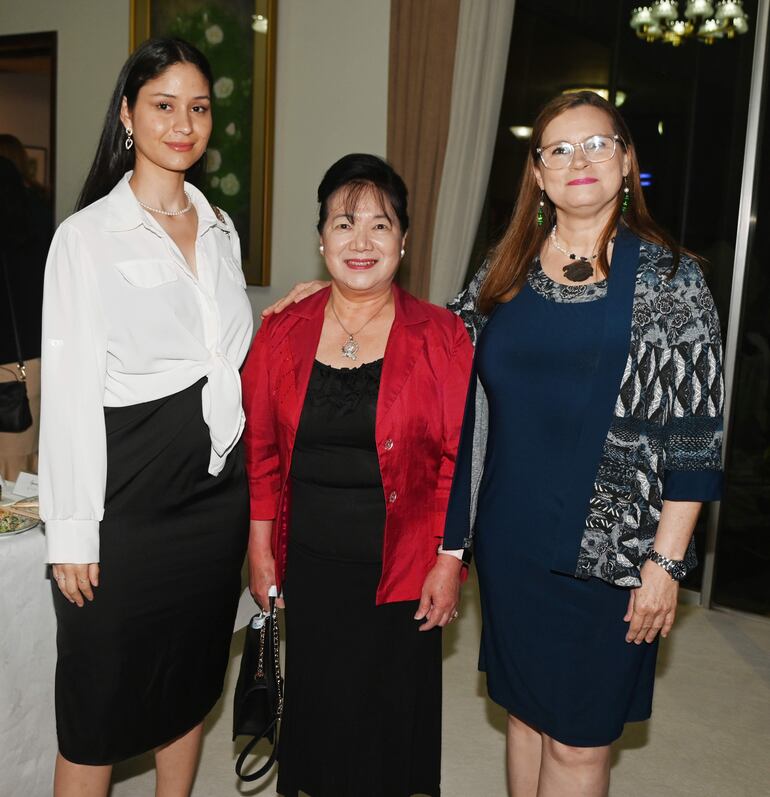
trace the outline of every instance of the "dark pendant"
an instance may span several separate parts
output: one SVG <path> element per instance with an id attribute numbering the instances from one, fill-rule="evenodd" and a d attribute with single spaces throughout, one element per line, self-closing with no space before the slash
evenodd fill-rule
<path id="1" fill-rule="evenodd" d="M 582 282 L 593 276 L 594 272 L 592 265 L 588 261 L 581 258 L 563 266 L 563 273 L 570 281 L 577 282 Z"/>

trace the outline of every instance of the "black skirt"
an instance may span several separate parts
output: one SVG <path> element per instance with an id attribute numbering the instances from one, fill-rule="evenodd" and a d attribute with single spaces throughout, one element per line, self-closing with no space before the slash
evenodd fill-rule
<path id="1" fill-rule="evenodd" d="M 381 564 L 327 560 L 296 545 L 290 545 L 285 586 L 286 664 L 285 703 L 279 750 L 278 793 L 284 797 L 299 797 L 300 791 L 312 797 L 410 797 L 414 795 L 440 796 L 442 661 L 441 628 L 421 633 L 414 618 L 418 600 L 375 606 L 375 595 L 381 572 Z"/>
<path id="2" fill-rule="evenodd" d="M 100 583 L 93 602 L 81 608 L 69 603 L 54 584 L 53 591 L 57 620 L 56 719 L 60 753 L 71 762 L 94 765 L 111 764 L 148 751 L 183 734 L 202 721 L 221 695 L 240 588 L 240 572 L 248 537 L 248 492 L 240 443 L 229 456 L 223 471 L 216 477 L 209 475 L 210 437 L 200 409 L 203 380 L 177 394 L 129 407 L 105 408 L 107 435 L 107 481 L 104 519 L 100 525 Z"/>

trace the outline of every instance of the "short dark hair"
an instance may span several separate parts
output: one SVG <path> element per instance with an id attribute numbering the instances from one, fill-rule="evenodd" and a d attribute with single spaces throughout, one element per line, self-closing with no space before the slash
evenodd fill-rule
<path id="1" fill-rule="evenodd" d="M 206 56 L 189 42 L 179 38 L 149 39 L 141 44 L 128 59 L 120 72 L 107 112 L 96 154 L 88 176 L 82 189 L 77 204 L 79 210 L 106 195 L 114 188 L 126 172 L 134 167 L 134 150 L 125 150 L 125 133 L 120 118 L 123 97 L 126 97 L 129 109 L 134 107 L 139 91 L 144 84 L 158 77 L 174 64 L 189 63 L 196 67 L 208 83 L 210 92 L 213 85 L 212 71 Z M 193 184 L 201 183 L 205 168 L 205 155 L 187 171 L 186 179 Z"/>
<path id="2" fill-rule="evenodd" d="M 348 189 L 345 199 L 345 212 L 352 222 L 355 209 L 362 195 L 368 191 L 373 191 L 378 198 L 384 210 L 390 205 L 395 213 L 402 235 L 407 232 L 409 224 L 407 205 L 408 192 L 405 183 L 398 173 L 382 158 L 369 154 L 354 153 L 342 157 L 327 170 L 318 188 L 319 215 L 317 229 L 321 233 L 328 217 L 328 202 L 331 196 L 341 189 Z"/>

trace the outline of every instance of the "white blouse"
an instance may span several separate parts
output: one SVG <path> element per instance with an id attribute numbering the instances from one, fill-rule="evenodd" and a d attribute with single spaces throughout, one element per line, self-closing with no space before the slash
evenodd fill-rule
<path id="1" fill-rule="evenodd" d="M 157 399 L 184 390 L 205 376 L 208 380 L 202 391 L 202 414 L 211 434 L 210 473 L 217 476 L 242 433 L 244 422 L 239 371 L 251 341 L 253 320 L 242 271 L 238 236 L 229 218 L 220 222 L 203 194 L 190 184 L 184 184 L 198 215 L 196 246 L 197 278 L 192 275 L 178 247 L 153 217 L 140 207 L 129 184 L 127 173 L 110 194 L 65 220 L 55 234 L 46 265 L 43 310 L 42 379 L 39 482 L 41 518 L 45 521 L 49 563 L 86 563 L 99 561 L 99 525 L 104 513 L 107 458 L 104 407 L 121 407 Z"/>

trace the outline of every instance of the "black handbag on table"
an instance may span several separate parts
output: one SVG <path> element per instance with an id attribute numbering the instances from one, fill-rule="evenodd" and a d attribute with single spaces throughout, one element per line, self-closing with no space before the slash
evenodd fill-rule
<path id="1" fill-rule="evenodd" d="M 4 255 L 0 252 L 0 263 L 2 267 L 10 312 L 10 318 L 14 334 L 17 357 L 17 366 L 16 381 L 0 383 L 0 432 L 7 432 L 16 433 L 24 431 L 32 425 L 32 417 L 26 387 L 26 371 L 23 359 L 11 292 L 11 287 Z"/>
<path id="2" fill-rule="evenodd" d="M 235 766 L 236 773 L 243 781 L 254 781 L 268 772 L 277 758 L 278 746 L 278 726 L 283 707 L 283 681 L 280 667 L 279 628 L 275 597 L 271 596 L 268 614 L 261 612 L 253 616 L 246 630 L 246 636 L 234 698 L 233 723 L 233 740 L 240 735 L 249 735 L 253 737 L 240 753 Z M 256 771 L 250 774 L 243 774 L 243 766 L 248 755 L 262 738 L 267 738 L 272 745 L 272 750 L 266 762 Z"/>

